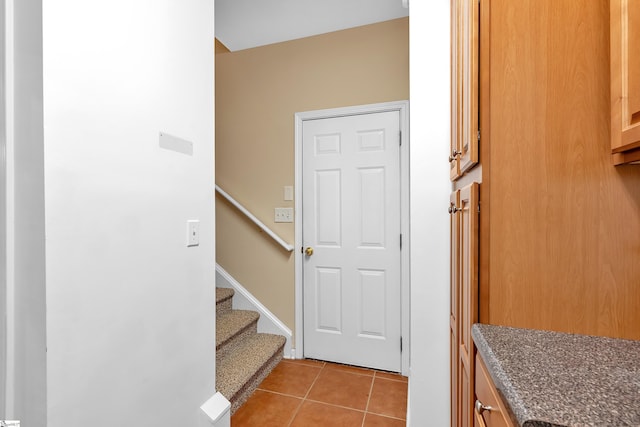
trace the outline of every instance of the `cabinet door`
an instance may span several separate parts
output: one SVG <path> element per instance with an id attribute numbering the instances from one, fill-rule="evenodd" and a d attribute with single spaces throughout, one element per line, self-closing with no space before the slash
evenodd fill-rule
<path id="1" fill-rule="evenodd" d="M 478 198 L 479 184 L 474 183 L 451 194 L 450 198 L 451 272 L 450 334 L 451 338 L 451 422 L 453 427 L 473 427 L 473 414 L 474 392 L 473 384 L 474 374 L 474 349 L 471 334 L 471 326 L 478 321 Z"/>
<path id="2" fill-rule="evenodd" d="M 478 321 L 478 191 L 479 185 L 475 182 L 460 190 L 459 210 L 456 214 L 460 216 L 460 233 L 458 243 L 460 247 L 460 260 L 458 298 L 460 302 L 457 320 L 458 324 L 459 344 L 458 354 L 459 360 L 458 368 L 460 401 L 460 426 L 473 426 L 473 418 L 474 390 L 473 386 L 474 374 L 474 346 L 471 334 L 471 326 Z"/>
<path id="3" fill-rule="evenodd" d="M 481 357 L 476 354 L 475 361 L 476 370 L 475 375 L 475 389 L 476 401 L 478 405 L 474 407 L 476 426 L 483 427 L 514 427 L 506 411 L 506 406 L 500 398 L 495 386 L 490 377 Z"/>
<path id="4" fill-rule="evenodd" d="M 451 110 L 450 115 L 451 122 L 450 141 L 450 154 L 449 158 L 450 170 L 450 179 L 454 182 L 460 175 L 460 163 L 459 159 L 461 142 L 462 127 L 462 89 L 461 84 L 462 80 L 461 75 L 462 67 L 461 52 L 462 28 L 461 21 L 462 15 L 460 12 L 462 0 L 451 0 L 451 20 L 450 63 L 451 77 L 450 83 L 451 87 L 450 102 L 450 106 Z"/>
<path id="5" fill-rule="evenodd" d="M 451 397 L 451 427 L 458 427 L 459 410 L 460 406 L 458 396 L 458 366 L 459 360 L 458 353 L 459 343 L 458 324 L 457 320 L 459 308 L 459 298 L 458 298 L 460 259 L 459 243 L 460 229 L 460 217 L 456 212 L 459 205 L 459 200 L 460 190 L 453 192 L 450 196 L 450 205 L 449 209 L 450 217 L 450 369 L 451 373 L 450 377 Z"/>
<path id="6" fill-rule="evenodd" d="M 612 152 L 615 164 L 640 161 L 640 0 L 611 0 L 610 4 L 611 90 L 611 138 Z"/>
<path id="7" fill-rule="evenodd" d="M 453 181 L 475 165 L 478 161 L 478 76 L 479 26 L 479 0 L 452 0 L 451 5 L 451 120 L 451 137 L 450 176 Z"/>

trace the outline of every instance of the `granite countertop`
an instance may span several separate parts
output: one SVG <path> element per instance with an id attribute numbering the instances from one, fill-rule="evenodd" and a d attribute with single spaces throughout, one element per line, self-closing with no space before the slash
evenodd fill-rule
<path id="1" fill-rule="evenodd" d="M 640 341 L 636 341 L 516 328 L 477 324 L 472 327 L 472 335 L 477 348 L 499 393 L 511 411 L 511 417 L 522 427 L 603 427 L 640 426 Z"/>

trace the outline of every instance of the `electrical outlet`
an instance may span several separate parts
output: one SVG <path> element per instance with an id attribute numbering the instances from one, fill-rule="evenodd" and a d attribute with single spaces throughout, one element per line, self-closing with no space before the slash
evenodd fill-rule
<path id="1" fill-rule="evenodd" d="M 187 220 L 187 247 L 198 246 L 199 244 L 199 220 Z"/>
<path id="2" fill-rule="evenodd" d="M 275 217 L 274 221 L 277 223 L 289 223 L 293 222 L 293 208 L 275 208 Z"/>

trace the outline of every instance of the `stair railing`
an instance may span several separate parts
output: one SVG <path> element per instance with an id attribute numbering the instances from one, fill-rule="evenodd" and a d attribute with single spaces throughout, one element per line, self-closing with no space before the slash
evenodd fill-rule
<path id="1" fill-rule="evenodd" d="M 216 192 L 217 192 L 235 207 L 275 241 L 286 250 L 290 252 L 293 251 L 294 247 L 286 242 L 279 236 L 261 221 L 256 217 L 237 201 L 216 184 L 215 187 Z"/>

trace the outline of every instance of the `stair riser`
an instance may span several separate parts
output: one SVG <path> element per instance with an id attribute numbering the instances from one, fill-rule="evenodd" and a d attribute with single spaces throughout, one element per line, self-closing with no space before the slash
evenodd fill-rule
<path id="1" fill-rule="evenodd" d="M 233 415 L 248 399 L 260 384 L 280 362 L 283 358 L 284 343 L 281 348 L 277 351 L 275 355 L 268 360 L 255 374 L 248 383 L 247 383 L 230 399 L 231 405 L 231 415 Z"/>
<path id="2" fill-rule="evenodd" d="M 220 315 L 225 314 L 231 311 L 232 309 L 232 298 L 228 298 L 224 300 L 216 303 L 216 315 Z"/>
<path id="3" fill-rule="evenodd" d="M 216 362 L 219 363 L 221 359 L 228 355 L 239 344 L 246 338 L 252 335 L 257 333 L 257 320 L 252 323 L 229 339 L 222 343 L 220 345 L 216 350 Z"/>

